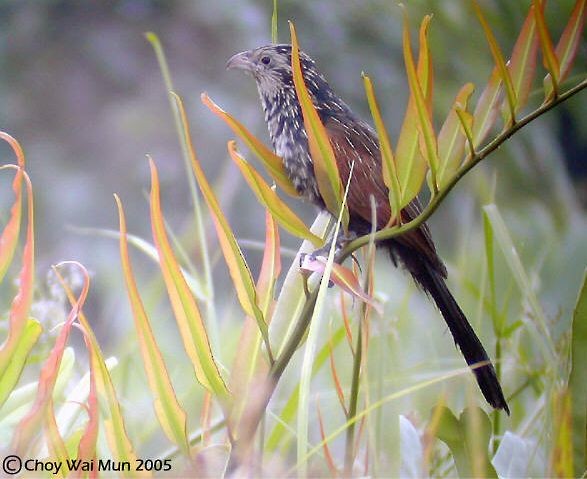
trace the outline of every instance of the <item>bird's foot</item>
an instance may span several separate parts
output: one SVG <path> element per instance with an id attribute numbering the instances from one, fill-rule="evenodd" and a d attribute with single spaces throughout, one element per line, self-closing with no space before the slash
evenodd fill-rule
<path id="1" fill-rule="evenodd" d="M 318 258 L 327 259 L 330 253 L 332 241 L 327 241 L 324 246 L 309 253 L 300 253 L 299 265 L 301 269 L 307 272 L 313 272 L 321 270 L 317 266 Z M 354 240 L 358 236 L 352 232 L 345 234 L 340 232 L 335 241 L 334 263 L 340 264 L 343 260 L 341 255 L 344 248 L 348 243 Z M 330 280 L 329 287 L 332 287 L 334 283 Z"/>

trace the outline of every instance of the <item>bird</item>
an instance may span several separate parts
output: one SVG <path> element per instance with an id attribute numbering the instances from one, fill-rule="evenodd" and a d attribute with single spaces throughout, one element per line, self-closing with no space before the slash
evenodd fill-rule
<path id="1" fill-rule="evenodd" d="M 334 91 L 311 57 L 300 50 L 299 55 L 302 73 L 312 102 L 325 129 L 333 150 L 342 185 L 346 185 L 352 170 L 347 195 L 349 218 L 348 230 L 350 234 L 360 236 L 372 232 L 372 197 L 376 208 L 376 230 L 387 227 L 391 217 L 388 190 L 383 178 L 381 153 L 377 134 L 371 126 L 354 113 L 351 109 Z M 270 44 L 236 54 L 229 59 L 226 65 L 227 69 L 239 69 L 252 76 L 256 83 L 269 134 L 275 153 L 282 158 L 284 168 L 291 182 L 301 197 L 323 210 L 327 208 L 318 188 L 301 107 L 294 86 L 292 63 L 292 47 L 288 44 Z M 446 284 L 447 270 L 437 252 L 428 226 L 424 223 L 417 228 L 395 238 L 381 241 L 376 246 L 387 249 L 394 266 L 403 266 L 411 275 L 417 285 L 434 300 L 467 364 L 471 366 L 483 396 L 493 408 L 505 410 L 509 416 L 509 409 L 493 365 L 485 349 Z M 405 223 L 417 217 L 423 209 L 417 197 L 401 210 L 401 221 Z"/>

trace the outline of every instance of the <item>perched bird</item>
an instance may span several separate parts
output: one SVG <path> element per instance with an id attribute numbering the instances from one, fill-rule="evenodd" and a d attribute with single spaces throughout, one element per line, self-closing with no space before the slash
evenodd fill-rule
<path id="1" fill-rule="evenodd" d="M 348 191 L 347 200 L 350 217 L 349 232 L 362 236 L 371 232 L 371 195 L 375 200 L 377 229 L 384 228 L 389 222 L 391 213 L 387 188 L 383 179 L 380 149 L 376 133 L 371 126 L 359 118 L 335 93 L 309 56 L 300 51 L 300 61 L 305 82 L 315 107 L 330 139 L 343 185 L 347 183 L 353 161 L 353 172 Z M 292 53 L 290 44 L 275 44 L 236 54 L 227 62 L 227 68 L 241 69 L 253 76 L 256 82 L 271 140 L 276 154 L 282 158 L 285 169 L 294 186 L 302 196 L 320 208 L 326 208 L 317 186 L 301 109 L 294 87 L 291 63 Z M 492 407 L 510 412 L 489 356 L 445 283 L 447 271 L 435 248 L 428 227 L 424 225 L 394 239 L 382 241 L 378 246 L 387 248 L 394 264 L 402 264 L 411 274 L 418 285 L 434 299 L 467 363 L 476 366 L 473 370 L 483 395 Z M 422 211 L 419 201 L 415 199 L 401 211 L 402 222 L 409 222 Z"/>

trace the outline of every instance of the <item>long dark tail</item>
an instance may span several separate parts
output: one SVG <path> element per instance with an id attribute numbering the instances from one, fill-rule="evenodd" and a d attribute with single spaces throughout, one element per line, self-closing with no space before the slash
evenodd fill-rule
<path id="1" fill-rule="evenodd" d="M 420 257 L 411 249 L 399 247 L 396 243 L 392 249 L 392 255 L 397 254 L 416 281 L 434 300 L 446 322 L 455 342 L 460 349 L 468 365 L 484 364 L 473 369 L 479 386 L 487 402 L 496 409 L 503 409 L 509 414 L 509 409 L 493 366 L 482 344 L 469 323 L 467 319 L 449 290 L 443 277 L 437 270 L 424 259 Z"/>

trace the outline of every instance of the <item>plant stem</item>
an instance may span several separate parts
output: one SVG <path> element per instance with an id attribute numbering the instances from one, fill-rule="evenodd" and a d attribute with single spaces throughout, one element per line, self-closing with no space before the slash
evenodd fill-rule
<path id="1" fill-rule="evenodd" d="M 587 87 L 587 79 L 584 80 L 560 95 L 550 100 L 502 132 L 483 148 L 476 153 L 470 160 L 458 170 L 447 185 L 436 193 L 420 215 L 408 223 L 380 230 L 373 235 L 376 242 L 397 237 L 421 226 L 436 210 L 448 194 L 455 186 L 471 169 L 497 149 L 519 130 L 537 118 L 578 93 Z M 345 259 L 358 249 L 368 243 L 372 234 L 360 237 L 349 243 L 340 254 L 341 261 Z"/>
<path id="2" fill-rule="evenodd" d="M 362 320 L 359 320 L 353 367 L 350 399 L 347 419 L 350 420 L 356 416 L 358 402 L 359 378 L 362 361 Z M 354 445 L 355 426 L 356 422 L 352 422 L 347 429 L 346 436 L 345 458 L 344 471 L 344 477 L 351 477 L 354 460 L 355 456 Z"/>

